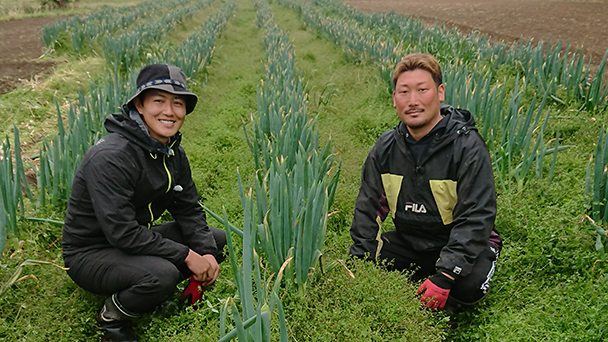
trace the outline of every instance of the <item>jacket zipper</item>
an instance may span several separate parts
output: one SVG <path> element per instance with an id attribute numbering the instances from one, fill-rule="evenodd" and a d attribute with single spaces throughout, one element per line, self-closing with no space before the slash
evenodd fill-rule
<path id="1" fill-rule="evenodd" d="M 167 193 L 170 191 L 172 183 L 172 177 L 170 172 L 168 169 L 166 162 L 167 155 L 163 155 L 163 166 L 167 174 L 168 178 L 168 185 L 167 189 L 165 193 Z M 153 221 L 155 220 L 151 205 L 152 205 L 152 201 L 148 204 L 148 208 L 150 215 L 150 220 L 148 224 L 148 228 L 150 228 Z M 156 156 L 150 153 L 153 159 L 156 159 Z M 172 148 L 175 143 L 174 141 L 173 144 L 169 147 Z"/>
<path id="2" fill-rule="evenodd" d="M 170 191 L 172 182 L 172 178 L 169 170 L 166 164 L 166 160 L 167 156 L 165 155 L 163 158 L 163 165 L 168 176 L 168 185 L 167 189 L 165 193 L 167 193 Z"/>

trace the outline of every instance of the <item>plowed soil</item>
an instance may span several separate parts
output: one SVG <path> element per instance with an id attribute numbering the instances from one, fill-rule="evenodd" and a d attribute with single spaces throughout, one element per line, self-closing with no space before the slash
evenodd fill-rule
<path id="1" fill-rule="evenodd" d="M 526 40 L 530 39 L 555 42 L 560 39 L 565 43 L 571 43 L 571 52 L 573 47 L 582 47 L 585 55 L 592 57 L 592 63 L 599 64 L 608 47 L 608 1 L 558 1 L 536 0 L 349 0 L 342 0 L 347 4 L 364 10 L 402 13 L 422 20 L 430 24 L 438 22 L 450 27 L 454 26 L 465 32 L 478 31 L 487 35 L 496 40 L 510 43 L 517 41 L 522 37 Z"/>
<path id="2" fill-rule="evenodd" d="M 42 17 L 19 20 L 0 22 L 0 94 L 7 93 L 22 84 L 24 80 L 29 80 L 37 75 L 43 77 L 51 72 L 52 63 L 39 60 L 44 51 L 42 41 L 42 27 L 60 19 L 58 18 L 46 18 Z"/>
<path id="3" fill-rule="evenodd" d="M 585 54 L 590 56 L 598 64 L 608 47 L 608 1 L 593 2 L 587 1 L 473 0 L 342 0 L 348 4 L 365 10 L 382 11 L 393 11 L 420 18 L 430 23 L 438 22 L 457 27 L 465 31 L 477 30 L 490 36 L 493 40 L 516 41 L 521 37 L 544 41 L 561 39 L 566 42 L 570 42 L 574 47 L 583 47 Z M 6 93 L 23 84 L 23 80 L 30 80 L 36 76 L 43 77 L 51 72 L 52 64 L 38 58 L 45 52 L 41 42 L 42 27 L 60 18 L 32 18 L 20 20 L 0 22 L 0 94 Z"/>

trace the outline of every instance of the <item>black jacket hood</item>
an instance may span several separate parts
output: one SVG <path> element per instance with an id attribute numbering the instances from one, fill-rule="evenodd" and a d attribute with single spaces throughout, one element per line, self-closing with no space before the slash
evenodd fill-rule
<path id="1" fill-rule="evenodd" d="M 477 130 L 473 116 L 469 111 L 462 109 L 458 109 L 446 104 L 441 104 L 440 110 L 443 117 L 448 117 L 448 121 L 446 127 L 443 137 L 451 137 L 455 135 L 450 134 L 455 131 L 457 135 L 465 134 L 472 130 L 477 131 Z M 401 121 L 395 128 L 399 134 L 404 135 L 407 131 L 405 124 Z"/>
<path id="2" fill-rule="evenodd" d="M 119 133 L 130 141 L 136 144 L 151 153 L 159 153 L 171 156 L 175 155 L 173 149 L 178 147 L 181 141 L 181 133 L 178 133 L 169 139 L 168 143 L 165 144 L 153 138 L 149 135 L 148 130 L 139 113 L 125 105 L 121 106 L 121 112 L 108 115 L 105 121 L 105 128 L 110 133 Z"/>
<path id="3" fill-rule="evenodd" d="M 449 105 L 442 104 L 440 109 L 443 116 L 448 116 L 449 120 L 446 128 L 446 132 L 451 132 L 455 130 L 457 135 L 466 134 L 471 130 L 477 131 L 475 121 L 472 114 L 467 110 L 455 108 Z"/>

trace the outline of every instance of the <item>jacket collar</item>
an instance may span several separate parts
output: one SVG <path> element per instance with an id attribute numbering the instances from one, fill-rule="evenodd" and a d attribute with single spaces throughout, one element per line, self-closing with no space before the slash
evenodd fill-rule
<path id="1" fill-rule="evenodd" d="M 474 118 L 471 113 L 466 110 L 458 109 L 446 104 L 441 104 L 440 111 L 441 109 L 441 115 L 448 119 L 444 136 L 449 136 L 453 132 L 459 135 L 471 130 L 476 130 Z M 403 136 L 408 132 L 404 122 L 399 122 L 399 124 L 394 127 L 396 129 L 397 133 Z"/>
<path id="2" fill-rule="evenodd" d="M 439 136 L 435 137 L 435 143 L 433 143 L 421 158 L 421 163 L 423 163 L 437 150 L 450 143 L 462 135 L 467 135 L 471 131 L 477 131 L 474 119 L 471 113 L 466 110 L 455 108 L 449 105 L 442 104 L 440 109 L 442 114 L 447 121 L 444 132 Z M 394 127 L 394 132 L 402 137 L 397 140 L 400 147 L 403 151 L 407 150 L 405 143 L 405 135 L 408 131 L 404 123 L 402 121 Z"/>

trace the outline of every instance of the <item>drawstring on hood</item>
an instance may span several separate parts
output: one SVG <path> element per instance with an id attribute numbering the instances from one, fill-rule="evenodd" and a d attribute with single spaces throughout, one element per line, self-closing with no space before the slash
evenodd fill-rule
<path id="1" fill-rule="evenodd" d="M 460 128 L 455 132 L 459 135 L 463 135 L 461 134 L 468 135 L 470 131 L 467 127 L 468 126 L 463 126 Z"/>

